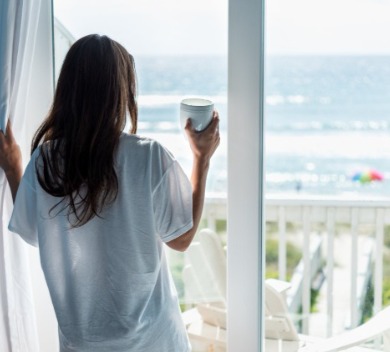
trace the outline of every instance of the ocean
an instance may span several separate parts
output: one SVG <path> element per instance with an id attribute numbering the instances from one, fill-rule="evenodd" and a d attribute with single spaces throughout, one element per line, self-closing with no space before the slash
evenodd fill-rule
<path id="1" fill-rule="evenodd" d="M 290 193 L 330 195 L 358 194 L 364 196 L 390 196 L 390 56 L 272 56 L 266 58 L 265 87 L 265 193 Z M 221 122 L 221 145 L 212 161 L 207 188 L 207 192 L 227 192 L 227 60 L 223 57 L 135 57 L 139 87 L 139 134 L 150 136 L 159 140 L 168 147 L 182 164 L 186 172 L 191 172 L 191 154 L 179 123 L 179 105 L 181 98 L 189 96 L 201 96 L 211 98 L 220 114 Z M 383 176 L 383 180 L 362 183 L 353 179 L 354 174 L 376 169 Z"/>

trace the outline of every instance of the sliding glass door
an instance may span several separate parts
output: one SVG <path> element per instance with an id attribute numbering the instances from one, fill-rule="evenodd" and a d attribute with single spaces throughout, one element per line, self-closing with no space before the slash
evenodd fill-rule
<path id="1" fill-rule="evenodd" d="M 105 34 L 121 43 L 134 56 L 138 79 L 138 98 L 139 113 L 138 134 L 157 140 L 170 150 L 189 177 L 192 165 L 192 155 L 181 124 L 179 109 L 181 100 L 186 97 L 202 97 L 212 100 L 220 115 L 220 125 L 221 143 L 212 160 L 207 183 L 207 192 L 202 222 L 198 234 L 185 254 L 166 249 L 173 279 L 178 293 L 183 316 L 194 351 L 226 350 L 226 316 L 227 301 L 226 272 L 227 224 L 227 190 L 228 186 L 227 169 L 228 122 L 227 109 L 227 0 L 218 0 L 210 2 L 206 0 L 182 2 L 178 0 L 125 2 L 119 0 L 109 1 L 94 1 L 93 4 L 74 0 L 54 0 L 54 8 L 56 35 L 56 70 L 57 76 L 66 51 L 73 42 L 82 36 L 93 33 Z"/>
<path id="2" fill-rule="evenodd" d="M 390 47 L 386 34 L 390 28 L 385 14 L 390 11 L 390 3 L 383 1 L 334 1 L 279 0 L 267 2 L 265 93 L 266 155 L 265 171 L 266 278 L 271 286 L 276 284 L 271 279 L 278 279 L 286 282 L 284 293 L 279 296 L 286 306 L 274 307 L 274 312 L 279 313 L 294 326 L 294 331 L 303 333 L 308 340 L 301 336 L 297 342 L 301 345 L 310 340 L 334 336 L 361 325 L 374 316 L 388 305 L 388 231 L 390 143 L 389 133 L 390 117 Z M 268 337 L 293 340 L 298 337 L 280 332 L 269 332 Z M 380 340 L 375 340 L 375 348 L 382 348 Z M 339 342 L 339 349 L 347 341 L 347 337 Z M 273 317 L 270 311 L 267 322 Z"/>

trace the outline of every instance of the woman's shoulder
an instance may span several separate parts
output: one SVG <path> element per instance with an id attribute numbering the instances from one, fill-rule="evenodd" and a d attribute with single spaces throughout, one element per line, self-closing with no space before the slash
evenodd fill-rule
<path id="1" fill-rule="evenodd" d="M 170 151 L 165 148 L 162 144 L 155 140 L 151 138 L 139 135 L 122 133 L 120 140 L 119 154 L 124 153 L 128 155 L 131 153 L 141 154 L 145 157 L 147 154 L 151 159 L 156 160 L 162 159 L 169 160 L 173 160 L 174 158 Z"/>
<path id="2" fill-rule="evenodd" d="M 165 149 L 159 142 L 151 138 L 134 134 L 128 134 L 123 132 L 121 135 L 120 140 L 120 145 L 127 149 L 131 147 L 135 149 L 136 150 L 143 150 L 152 152 L 158 150 Z"/>
<path id="3" fill-rule="evenodd" d="M 121 144 L 127 144 L 125 145 L 133 144 L 141 146 L 145 146 L 150 145 L 154 143 L 156 143 L 156 141 L 150 138 L 143 136 L 142 136 L 135 134 L 130 134 L 123 132 L 121 133 L 120 140 Z"/>

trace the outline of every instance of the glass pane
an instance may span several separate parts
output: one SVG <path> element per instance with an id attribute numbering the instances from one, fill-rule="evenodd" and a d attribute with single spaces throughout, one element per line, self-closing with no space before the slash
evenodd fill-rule
<path id="1" fill-rule="evenodd" d="M 223 0 L 210 2 L 203 0 L 182 2 L 177 0 L 128 2 L 119 0 L 107 1 L 82 2 L 74 0 L 55 0 L 56 32 L 56 53 L 57 73 L 69 45 L 82 36 L 92 33 L 106 34 L 121 43 L 134 56 L 138 79 L 139 94 L 138 98 L 139 112 L 138 134 L 157 140 L 170 150 L 182 166 L 186 174 L 190 176 L 192 164 L 192 155 L 180 123 L 180 101 L 186 97 L 204 97 L 212 100 L 220 115 L 221 144 L 212 160 L 207 183 L 207 191 L 204 212 L 200 228 L 190 248 L 184 253 L 165 249 L 191 343 L 195 351 L 225 350 L 226 306 L 226 200 L 227 178 L 226 162 L 227 94 L 227 2 Z"/>
<path id="2" fill-rule="evenodd" d="M 388 242 L 389 223 L 387 209 L 389 202 L 390 126 L 390 47 L 385 34 L 390 27 L 385 15 L 390 9 L 390 3 L 386 1 L 336 1 L 279 0 L 267 2 L 266 59 L 266 193 L 265 211 L 267 228 L 266 251 L 267 272 L 266 277 L 266 334 L 268 346 L 280 346 L 280 340 L 296 346 L 321 344 L 321 349 L 339 346 L 341 350 L 349 343 L 383 350 L 382 339 L 362 338 L 363 334 L 358 332 L 356 341 L 350 340 L 346 331 L 353 329 L 374 317 L 375 332 L 379 333 L 385 328 L 377 314 L 388 305 L 388 273 L 389 269 Z M 289 333 L 283 332 L 283 324 L 294 327 Z M 338 339 L 320 340 L 343 334 Z M 280 317 L 279 326 L 272 318 Z M 363 331 L 372 335 L 364 324 Z M 304 334 L 298 337 L 297 332 Z"/>

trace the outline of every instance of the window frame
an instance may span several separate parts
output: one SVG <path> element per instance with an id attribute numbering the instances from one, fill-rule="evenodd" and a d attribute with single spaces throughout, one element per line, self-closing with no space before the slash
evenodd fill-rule
<path id="1" fill-rule="evenodd" d="M 263 230 L 264 226 L 263 206 L 264 202 L 264 155 L 263 151 L 264 131 L 264 38 L 265 0 L 229 0 L 228 41 L 228 260 L 227 280 L 228 284 L 228 311 L 227 338 L 229 351 L 263 351 L 264 331 L 264 319 L 263 308 L 264 294 L 263 283 L 265 263 Z"/>

